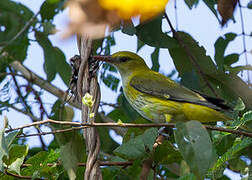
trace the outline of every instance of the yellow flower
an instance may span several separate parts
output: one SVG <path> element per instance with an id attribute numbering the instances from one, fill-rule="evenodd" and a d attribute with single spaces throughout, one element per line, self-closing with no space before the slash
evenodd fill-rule
<path id="1" fill-rule="evenodd" d="M 164 10 L 168 0 L 120 0 L 98 0 L 100 5 L 105 9 L 108 10 L 112 11 L 116 11 L 121 18 L 127 20 L 131 18 L 132 17 L 138 16 L 140 15 L 142 20 L 145 20 L 153 17 L 159 14 Z"/>
<path id="2" fill-rule="evenodd" d="M 89 115 L 89 118 L 94 118 L 94 115 L 96 114 L 92 113 Z"/>
<path id="3" fill-rule="evenodd" d="M 86 93 L 84 97 L 82 99 L 82 103 L 90 108 L 92 107 L 94 103 L 93 98 L 93 96 L 88 93 Z"/>

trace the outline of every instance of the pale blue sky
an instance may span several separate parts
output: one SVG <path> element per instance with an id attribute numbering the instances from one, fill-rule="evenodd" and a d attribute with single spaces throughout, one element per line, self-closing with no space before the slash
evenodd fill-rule
<path id="1" fill-rule="evenodd" d="M 231 20 L 228 24 L 228 27 L 221 28 L 216 18 L 205 5 L 201 0 L 197 7 L 190 11 L 183 1 L 177 0 L 178 26 L 178 29 L 189 33 L 198 41 L 200 45 L 204 46 L 207 51 L 207 55 L 214 57 L 214 43 L 218 37 L 228 32 L 241 33 L 240 16 L 238 7 L 236 10 L 235 18 L 238 22 L 234 24 Z M 28 52 L 28 56 L 24 63 L 27 67 L 35 72 L 41 77 L 46 78 L 46 76 L 42 69 L 43 65 L 43 51 L 34 41 L 29 48 Z M 66 40 L 62 40 L 60 37 L 60 33 L 50 36 L 50 38 L 54 46 L 58 46 L 65 54 L 68 61 L 74 54 L 78 54 L 75 37 L 70 38 Z M 116 46 L 112 47 L 112 52 L 124 50 L 135 52 L 136 50 L 136 37 L 126 35 L 120 32 L 115 32 Z M 160 63 L 161 65 L 160 72 L 168 74 L 175 68 L 167 50 L 163 48 L 160 52 Z M 10 124 L 13 128 L 30 122 L 30 119 L 21 114 L 11 110 L 7 112 L 2 113 L 9 118 Z M 65 29 L 68 21 L 67 16 L 67 10 L 55 17 L 56 28 L 60 31 Z M 243 52 L 242 41 L 242 36 L 236 38 L 234 42 L 230 43 L 227 49 L 226 54 L 234 52 Z M 246 31 L 249 35 L 252 30 L 252 10 L 243 9 Z M 115 102 L 116 95 L 103 85 L 101 87 L 102 97 L 102 101 L 109 102 Z M 37 13 L 43 0 L 15 0 L 26 5 L 33 10 L 34 13 Z M 137 53 L 145 59 L 149 67 L 151 66 L 150 54 L 153 52 L 154 48 L 145 46 Z M 167 6 L 167 12 L 175 27 L 174 0 L 170 0 Z M 48 108 L 55 102 L 56 98 L 48 93 L 45 92 L 42 96 L 44 102 L 49 103 Z M 57 78 L 51 82 L 66 91 L 67 88 L 57 74 Z M 31 137 L 29 143 L 30 147 L 38 146 L 40 145 L 37 137 Z M 252 50 L 252 45 L 251 38 L 247 38 L 247 50 Z M 50 142 L 52 136 L 48 135 L 43 137 L 45 141 Z M 75 117 L 76 122 L 80 117 L 80 112 L 76 110 Z M 163 22 L 163 30 L 166 31 L 169 29 L 167 23 Z M 239 64 L 245 64 L 244 57 L 242 56 Z M 239 176 L 232 175 L 232 179 L 240 179 Z M 244 0 L 242 5 L 246 5 L 249 0 Z M 251 62 L 252 55 L 248 53 L 248 58 Z M 29 128 L 29 133 L 34 132 L 35 131 Z M 246 73 L 244 73 L 244 78 L 246 78 Z M 252 72 L 251 74 L 251 80 L 252 78 Z M 3 116 L 0 119 L 2 120 Z"/>

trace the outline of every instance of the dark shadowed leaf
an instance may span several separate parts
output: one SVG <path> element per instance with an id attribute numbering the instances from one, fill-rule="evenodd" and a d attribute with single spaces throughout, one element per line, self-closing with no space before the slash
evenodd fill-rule
<path id="1" fill-rule="evenodd" d="M 252 9 L 252 1 L 249 1 L 247 5 L 247 8 Z"/>
<path id="2" fill-rule="evenodd" d="M 134 25 L 131 20 L 130 21 L 124 22 L 122 26 L 122 32 L 128 35 L 132 36 L 136 33 L 136 29 L 135 29 Z"/>
<path id="3" fill-rule="evenodd" d="M 181 77 L 184 73 L 189 72 L 189 73 L 193 71 L 198 72 L 199 68 L 203 72 L 207 74 L 213 74 L 217 72 L 216 68 L 211 58 L 211 57 L 206 55 L 206 50 L 201 46 L 188 34 L 184 32 L 178 32 L 179 37 L 183 40 L 183 43 L 194 57 L 195 57 L 195 60 L 190 57 L 185 50 L 185 48 L 180 46 L 175 48 L 169 48 L 169 51 L 172 58 L 174 62 L 175 66 L 178 71 Z M 195 65 L 196 62 L 198 65 Z"/>
<path id="4" fill-rule="evenodd" d="M 157 72 L 158 72 L 160 67 L 159 62 L 159 51 L 160 49 L 159 48 L 155 48 L 155 49 L 151 55 L 152 65 L 151 69 Z"/>
<path id="5" fill-rule="evenodd" d="M 48 21 L 53 19 L 55 15 L 59 13 L 60 10 L 63 10 L 65 1 L 66 0 L 52 1 L 47 0 L 41 5 L 40 9 L 40 13 L 42 18 L 42 22 L 43 21 L 47 20 Z"/>
<path id="6" fill-rule="evenodd" d="M 182 157 L 180 153 L 170 142 L 166 141 L 164 141 L 160 146 L 159 144 L 155 150 L 154 155 L 154 160 L 156 163 L 163 164 L 171 164 L 175 162 L 179 163 L 182 159 Z"/>
<path id="7" fill-rule="evenodd" d="M 48 151 L 50 152 L 42 151 L 41 151 L 36 154 L 28 159 L 25 163 L 30 164 L 32 165 L 24 168 L 22 168 L 21 173 L 22 175 L 31 176 L 35 179 L 38 178 L 40 178 L 57 179 L 58 175 L 61 173 L 63 173 L 63 169 L 62 166 L 49 166 L 46 164 L 51 163 L 56 163 L 59 159 L 59 150 L 52 150 L 52 149 Z"/>
<path id="8" fill-rule="evenodd" d="M 188 6 L 191 10 L 194 5 L 196 7 L 199 2 L 199 0 L 184 0 L 187 6 Z"/>
<path id="9" fill-rule="evenodd" d="M 212 1 L 214 0 L 203 0 L 203 1 L 208 7 L 216 17 L 218 20 L 219 20 L 217 11 L 215 7 L 217 3 L 217 1 L 216 0 Z"/>
<path id="10" fill-rule="evenodd" d="M 64 53 L 58 48 L 53 46 L 52 44 L 46 35 L 40 32 L 36 32 L 35 35 L 37 40 L 39 44 L 43 49 L 44 55 L 44 71 L 46 72 L 48 81 L 52 81 L 55 77 L 58 72 L 60 76 L 66 85 L 68 85 L 70 77 L 71 77 L 71 69 L 69 65 L 66 62 Z"/>
<path id="11" fill-rule="evenodd" d="M 228 33 L 223 36 L 225 37 L 219 37 L 216 41 L 214 45 L 215 47 L 215 62 L 216 62 L 219 69 L 219 70 L 224 71 L 224 57 L 225 51 L 227 47 L 231 40 L 232 41 L 233 41 L 237 35 L 233 33 Z"/>
<path id="12" fill-rule="evenodd" d="M 135 52 L 137 52 L 145 45 L 144 42 L 142 42 L 138 37 L 137 42 L 137 51 Z"/>
<path id="13" fill-rule="evenodd" d="M 0 129 L 0 171 L 2 171 L 3 173 L 4 168 L 2 160 L 3 156 L 8 156 L 8 146 L 6 142 L 5 135 L 4 137 L 4 132 L 5 130 L 4 129 Z"/>
<path id="14" fill-rule="evenodd" d="M 155 128 L 151 128 L 143 132 L 145 133 L 141 135 L 131 139 L 127 142 L 123 144 L 116 149 L 115 148 L 114 153 L 120 157 L 128 159 L 136 159 L 144 156 L 147 154 L 146 149 L 147 148 L 148 148 L 150 152 L 158 134 L 158 130 Z"/>
<path id="15" fill-rule="evenodd" d="M 181 80 L 180 84 L 181 83 L 184 86 L 188 88 L 196 90 L 200 90 L 200 82 L 199 77 L 198 77 L 196 72 L 194 71 L 190 72 L 191 73 L 187 72 L 186 72 L 182 75 Z"/>
<path id="16" fill-rule="evenodd" d="M 177 179 L 178 180 L 197 180 L 196 176 L 193 174 L 187 174 L 189 175 L 185 175 Z"/>
<path id="17" fill-rule="evenodd" d="M 106 153 L 111 153 L 115 148 L 119 146 L 120 145 L 116 143 L 109 134 L 110 128 L 104 127 L 98 127 L 97 129 L 100 135 L 101 145 L 101 150 Z M 95 122 L 102 122 L 101 117 L 98 112 L 98 114 L 96 114 L 96 118 Z"/>
<path id="18" fill-rule="evenodd" d="M 224 65 L 228 66 L 232 66 L 231 65 L 239 60 L 239 54 L 231 54 L 224 57 Z"/>
<path id="19" fill-rule="evenodd" d="M 118 78 L 110 74 L 106 74 L 108 75 L 104 75 L 102 76 L 101 74 L 101 78 L 104 84 L 113 91 L 115 91 L 116 93 L 120 80 Z"/>
<path id="20" fill-rule="evenodd" d="M 59 133 L 55 135 L 58 143 L 60 147 L 60 157 L 62 161 L 63 166 L 67 172 L 68 176 L 71 180 L 76 178 L 76 172 L 78 167 L 76 163 L 81 162 L 84 160 L 84 155 L 85 149 L 83 137 L 80 135 L 78 131 L 68 131 L 70 132 Z M 51 114 L 53 119 L 57 120 L 66 121 L 71 121 L 73 117 L 71 114 L 71 118 L 69 118 L 69 114 L 68 113 L 72 114 L 72 111 L 68 111 L 70 107 L 65 106 L 62 102 L 58 100 L 54 105 L 52 109 L 52 113 Z M 52 123 L 51 127 L 55 130 L 70 128 L 72 126 L 68 126 L 54 125 Z M 69 153 L 71 156 L 71 158 L 69 158 Z"/>
<path id="21" fill-rule="evenodd" d="M 7 159 L 6 155 L 3 159 L 4 163 L 8 166 L 8 170 L 12 171 L 18 174 L 20 174 L 20 168 L 23 163 L 24 159 L 28 153 L 28 145 L 16 145 L 16 144 L 11 146 L 9 152 L 9 156 Z"/>
<path id="22" fill-rule="evenodd" d="M 237 153 L 238 153 L 245 148 L 252 144 L 252 139 L 247 137 L 243 139 L 237 138 L 232 147 L 228 149 L 228 151 L 221 156 L 217 161 L 214 166 L 209 172 L 210 177 L 215 178 L 221 177 L 223 173 L 223 172 L 227 165 L 226 162 L 233 159 L 237 157 Z"/>
<path id="23" fill-rule="evenodd" d="M 202 126 L 200 122 L 196 121 L 190 121 L 186 123 L 181 123 L 181 122 L 176 124 L 176 129 L 174 132 L 175 136 L 175 140 L 182 155 L 184 159 L 187 163 L 191 170 L 199 179 L 203 179 L 205 176 L 209 168 L 211 168 L 214 163 L 216 160 L 216 155 L 214 149 L 213 149 L 211 140 L 206 129 Z"/>
<path id="24" fill-rule="evenodd" d="M 12 144 L 16 137 L 20 132 L 21 131 L 14 131 L 10 133 L 5 137 L 5 140 L 8 147 L 9 148 L 11 144 Z"/>
<path id="25" fill-rule="evenodd" d="M 139 39 L 146 44 L 153 47 L 162 48 L 173 48 L 178 46 L 177 41 L 173 38 L 162 32 L 161 25 L 162 27 L 162 16 L 158 16 L 158 17 L 146 23 L 141 24 L 136 27 L 136 34 Z"/>
<path id="26" fill-rule="evenodd" d="M 224 134 L 219 132 L 215 132 L 217 133 L 213 136 L 217 137 L 214 139 L 214 146 L 216 150 L 217 155 L 221 156 L 222 155 L 231 147 L 232 147 L 234 141 L 236 137 L 235 135 L 231 134 Z"/>

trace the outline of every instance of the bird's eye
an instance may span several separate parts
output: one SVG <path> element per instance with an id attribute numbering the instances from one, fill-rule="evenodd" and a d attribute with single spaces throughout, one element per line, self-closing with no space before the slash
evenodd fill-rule
<path id="1" fill-rule="evenodd" d="M 124 57 L 120 57 L 120 61 L 122 62 L 126 62 L 126 61 L 130 60 L 130 58 L 125 56 Z"/>

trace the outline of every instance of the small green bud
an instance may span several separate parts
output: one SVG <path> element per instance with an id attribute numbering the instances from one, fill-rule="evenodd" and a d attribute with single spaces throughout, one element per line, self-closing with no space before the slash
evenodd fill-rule
<path id="1" fill-rule="evenodd" d="M 93 96 L 88 93 L 86 93 L 84 97 L 82 99 L 82 103 L 90 108 L 92 107 L 94 103 L 93 98 Z"/>
<path id="2" fill-rule="evenodd" d="M 89 118 L 94 118 L 95 113 L 94 115 L 94 113 L 90 113 L 89 116 Z"/>

